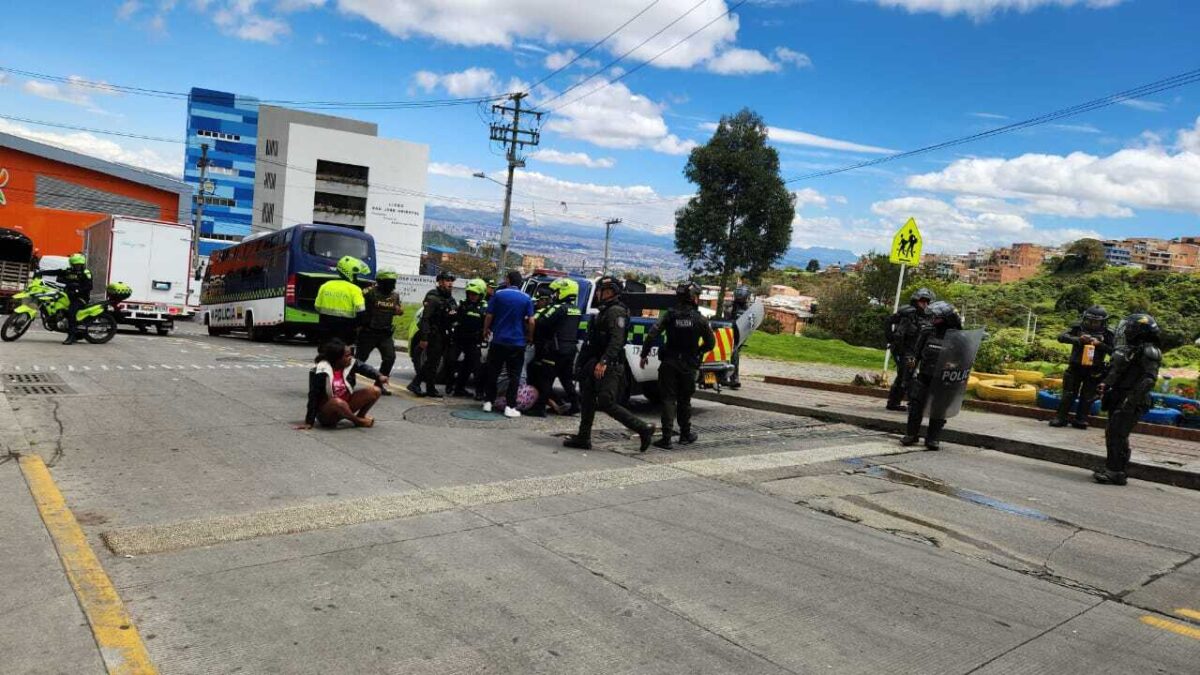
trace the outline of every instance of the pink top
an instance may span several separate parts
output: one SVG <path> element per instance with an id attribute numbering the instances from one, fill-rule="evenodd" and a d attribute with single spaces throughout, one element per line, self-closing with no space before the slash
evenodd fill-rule
<path id="1" fill-rule="evenodd" d="M 333 372 L 332 387 L 333 396 L 342 400 L 349 401 L 351 392 L 341 370 L 335 369 Z"/>

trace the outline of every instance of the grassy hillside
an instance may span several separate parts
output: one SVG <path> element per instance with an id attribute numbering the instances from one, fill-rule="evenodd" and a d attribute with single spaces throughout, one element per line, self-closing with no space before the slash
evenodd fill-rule
<path id="1" fill-rule="evenodd" d="M 839 339 L 820 339 L 782 334 L 773 335 L 758 331 L 750 337 L 743 349 L 743 354 L 747 356 L 789 361 L 823 363 L 868 369 L 882 369 L 884 354 L 882 350 L 850 345 Z"/>

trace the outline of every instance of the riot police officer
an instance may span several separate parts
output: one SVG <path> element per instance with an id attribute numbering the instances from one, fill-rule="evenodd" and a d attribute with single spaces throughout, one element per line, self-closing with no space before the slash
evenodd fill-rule
<path id="1" fill-rule="evenodd" d="M 475 278 L 466 283 L 466 300 L 459 304 L 457 317 L 449 347 L 445 357 L 445 367 L 446 381 L 453 387 L 452 396 L 464 397 L 473 395 L 466 389 L 468 381 L 476 378 L 481 365 L 481 346 L 484 341 L 483 328 L 486 305 L 483 299 L 486 293 L 486 284 L 483 279 Z"/>
<path id="2" fill-rule="evenodd" d="M 1089 412 L 1096 395 L 1096 390 L 1105 373 L 1105 359 L 1114 350 L 1115 334 L 1107 327 L 1108 313 L 1103 307 L 1093 306 L 1082 313 L 1080 321 L 1069 328 L 1058 337 L 1058 342 L 1072 345 L 1069 364 L 1064 377 L 1062 395 L 1055 419 L 1050 422 L 1051 427 L 1065 427 L 1078 396 L 1078 406 L 1072 426 L 1078 429 L 1087 429 Z"/>
<path id="3" fill-rule="evenodd" d="M 343 256 L 335 266 L 340 277 L 325 282 L 320 287 L 314 304 L 319 317 L 319 327 L 326 340 L 338 338 L 351 347 L 355 344 L 357 331 L 366 310 L 365 297 L 357 282 L 359 276 L 370 274 L 371 270 L 364 262 L 351 256 Z"/>
<path id="4" fill-rule="evenodd" d="M 550 401 L 555 378 L 562 384 L 568 406 L 566 414 L 573 415 L 579 413 L 579 399 L 573 377 L 575 356 L 577 352 L 578 330 L 583 315 L 578 305 L 578 283 L 572 279 L 560 278 L 550 283 L 548 287 L 553 303 L 549 308 L 535 315 L 535 360 L 531 368 L 531 377 L 539 393 L 538 401 L 526 415 L 544 417 L 546 404 Z"/>
<path id="5" fill-rule="evenodd" d="M 394 337 L 394 319 L 404 313 L 399 296 L 395 291 L 398 275 L 394 270 L 382 269 L 376 274 L 376 285 L 365 293 L 366 310 L 363 324 L 359 331 L 357 347 L 357 358 L 365 363 L 373 350 L 378 349 L 381 356 L 381 364 L 379 370 L 383 375 L 390 376 L 396 357 Z M 390 392 L 385 385 L 380 385 L 382 395 L 391 396 Z"/>
<path id="6" fill-rule="evenodd" d="M 457 313 L 457 302 L 452 296 L 453 283 L 457 279 L 453 274 L 443 271 L 436 276 L 436 287 L 428 292 L 424 299 L 419 328 L 420 340 L 418 347 L 421 351 L 421 366 L 415 378 L 407 387 L 409 391 L 418 396 L 438 397 L 442 394 L 436 388 L 437 378 L 445 352 L 450 343 L 450 339 Z M 423 382 L 424 390 L 419 387 Z"/>
<path id="7" fill-rule="evenodd" d="M 56 278 L 64 285 L 64 289 L 69 301 L 69 305 L 66 311 L 67 329 L 67 337 L 62 344 L 67 345 L 75 344 L 78 340 L 78 324 L 77 313 L 85 307 L 89 302 L 93 285 L 91 272 L 86 268 L 86 257 L 80 253 L 75 253 L 68 257 L 69 268 L 62 270 L 43 271 L 42 275 Z"/>
<path id="8" fill-rule="evenodd" d="M 748 287 L 742 285 L 735 288 L 733 300 L 728 316 L 729 320 L 734 321 L 734 331 L 738 331 L 736 321 L 748 310 L 751 293 Z M 732 389 L 740 389 L 740 349 L 735 349 L 731 360 L 734 368 L 733 372 L 729 379 L 728 386 Z M 742 339 L 741 334 L 735 334 L 735 344 L 740 344 Z"/>
<path id="9" fill-rule="evenodd" d="M 640 436 L 640 452 L 646 452 L 653 439 L 655 426 L 641 421 L 619 403 L 626 363 L 625 350 L 629 320 L 629 311 L 618 299 L 624 288 L 621 281 L 610 275 L 598 280 L 595 293 L 596 304 L 600 307 L 599 312 L 589 321 L 586 339 L 578 360 L 577 380 L 580 386 L 581 408 L 580 424 L 577 434 L 564 440 L 563 445 L 570 448 L 591 449 L 591 433 L 596 410 L 604 412 Z"/>
<path id="10" fill-rule="evenodd" d="M 928 308 L 930 323 L 921 333 L 915 348 L 916 360 L 914 366 L 914 375 L 910 380 L 908 395 L 909 399 L 907 429 L 901 443 L 906 446 L 914 445 L 918 440 L 926 402 L 929 397 L 947 330 L 962 330 L 961 318 L 950 303 L 939 301 L 931 304 Z M 940 450 L 939 438 L 947 419 L 930 417 L 925 445 L 928 450 Z"/>
<path id="11" fill-rule="evenodd" d="M 1094 472 L 1093 477 L 1096 482 L 1104 484 L 1125 485 L 1127 467 L 1131 454 L 1129 436 L 1139 419 L 1152 406 L 1150 394 L 1156 382 L 1162 361 L 1162 353 L 1160 347 L 1161 329 L 1153 317 L 1143 313 L 1136 313 L 1129 316 L 1121 322 L 1116 331 L 1116 350 L 1110 371 L 1101 386 L 1103 407 L 1109 414 L 1105 435 L 1107 455 L 1105 468 Z"/>
<path id="12" fill-rule="evenodd" d="M 890 316 L 885 323 L 885 338 L 896 364 L 897 372 L 889 393 L 886 407 L 888 410 L 901 411 L 907 410 L 902 402 L 907 391 L 918 356 L 916 349 L 917 342 L 922 332 L 929 324 L 927 309 L 935 299 L 934 293 L 922 287 L 911 295 L 909 304 Z"/>
<path id="13" fill-rule="evenodd" d="M 695 391 L 701 358 L 715 346 L 715 337 L 707 321 L 698 310 L 700 286 L 692 282 L 684 282 L 676 288 L 677 305 L 663 313 L 646 338 L 641 351 L 640 368 L 645 369 L 654 342 L 661 336 L 665 338 L 659 348 L 658 386 L 662 399 L 662 438 L 653 445 L 668 450 L 672 448 L 672 429 L 678 417 L 680 444 L 694 443 L 698 439 L 691 427 L 691 400 Z"/>

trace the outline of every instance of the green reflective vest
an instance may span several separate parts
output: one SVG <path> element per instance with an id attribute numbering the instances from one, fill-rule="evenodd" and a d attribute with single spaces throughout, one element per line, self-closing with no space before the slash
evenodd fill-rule
<path id="1" fill-rule="evenodd" d="M 325 282 L 319 289 L 315 302 L 315 308 L 318 314 L 343 318 L 353 319 L 361 312 L 365 311 L 365 299 L 361 288 L 354 284 L 343 279 L 335 279 Z"/>

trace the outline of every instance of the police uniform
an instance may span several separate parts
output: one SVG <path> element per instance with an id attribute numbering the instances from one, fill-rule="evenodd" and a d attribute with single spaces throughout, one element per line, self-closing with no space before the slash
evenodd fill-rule
<path id="1" fill-rule="evenodd" d="M 457 318 L 445 357 L 445 369 L 447 381 L 454 386 L 453 395 L 467 395 L 467 382 L 476 378 L 481 366 L 481 345 L 484 341 L 483 328 L 486 305 L 482 300 L 471 301 L 467 300 L 458 305 Z"/>
<path id="2" fill-rule="evenodd" d="M 944 306 L 943 320 L 929 325 L 923 330 L 918 340 L 914 351 L 917 359 L 915 372 L 909 383 L 908 392 L 909 402 L 906 435 L 901 441 L 905 446 L 915 444 L 918 438 L 927 400 L 930 395 L 939 359 L 943 349 L 946 332 L 951 329 L 961 329 L 961 321 L 955 311 L 948 303 L 939 302 L 931 306 L 931 318 L 936 318 L 941 306 Z M 940 448 L 939 437 L 947 422 L 944 418 L 929 418 L 925 445 L 928 449 L 935 450 Z"/>
<path id="3" fill-rule="evenodd" d="M 680 442 L 689 443 L 695 440 L 691 430 L 691 400 L 695 391 L 701 358 L 715 346 L 715 337 L 707 321 L 695 306 L 687 302 L 682 302 L 662 314 L 645 341 L 641 353 L 642 359 L 649 356 L 653 342 L 660 336 L 664 338 L 659 350 L 658 386 L 662 401 L 662 436 L 661 447 L 670 447 L 672 430 L 678 418 Z"/>
<path id="4" fill-rule="evenodd" d="M 577 448 L 590 448 L 590 438 L 596 411 L 604 412 L 627 428 L 639 434 L 643 451 L 648 447 L 655 429 L 636 417 L 619 402 L 624 383 L 626 362 L 625 351 L 629 321 L 629 310 L 615 298 L 602 306 L 598 314 L 589 321 L 586 339 L 578 360 L 581 410 L 579 430 L 575 437 L 565 440 L 564 445 Z M 600 362 L 606 365 L 604 376 L 597 380 L 593 372 Z"/>
<path id="5" fill-rule="evenodd" d="M 441 362 L 449 345 L 457 310 L 457 303 L 448 290 L 444 291 L 440 288 L 434 288 L 426 294 L 419 330 L 421 340 L 427 344 L 422 357 L 422 364 L 418 377 L 425 387 L 426 395 L 437 395 L 436 384 Z"/>
<path id="6" fill-rule="evenodd" d="M 915 294 L 909 304 L 890 316 L 886 322 L 885 336 L 896 364 L 897 371 L 887 399 L 887 408 L 899 411 L 914 373 L 914 367 L 920 355 L 917 345 L 922 333 L 930 325 L 925 311 L 916 304 L 919 298 Z"/>
<path id="7" fill-rule="evenodd" d="M 577 352 L 578 330 L 583 315 L 574 297 L 558 302 L 535 314 L 535 357 L 532 370 L 534 385 L 539 393 L 538 400 L 530 414 L 536 415 L 543 412 L 552 392 L 555 378 L 561 383 L 570 409 L 569 415 L 579 411 L 579 398 L 573 377 L 575 356 Z"/>
<path id="8" fill-rule="evenodd" d="M 1065 426 L 1078 398 L 1078 405 L 1074 425 L 1078 428 L 1087 428 L 1087 421 L 1092 404 L 1096 397 L 1096 390 L 1106 372 L 1105 361 L 1114 349 L 1115 333 L 1102 325 L 1099 330 L 1087 329 L 1082 322 L 1073 325 L 1059 336 L 1058 341 L 1072 346 L 1069 364 L 1063 379 L 1063 390 L 1054 426 Z M 1084 344 L 1089 337 L 1094 341 L 1090 344 Z"/>
<path id="9" fill-rule="evenodd" d="M 1109 412 L 1105 436 L 1107 453 L 1105 470 L 1095 472 L 1094 477 L 1098 482 L 1122 485 L 1126 483 L 1126 471 L 1131 455 L 1129 436 L 1140 418 L 1152 405 L 1150 394 L 1157 380 L 1162 361 L 1162 352 L 1158 345 L 1159 327 L 1151 316 L 1138 313 L 1127 318 L 1118 329 L 1118 340 L 1127 341 L 1124 347 L 1118 349 L 1113 359 L 1112 366 L 1104 382 L 1103 408 Z"/>
<path id="10" fill-rule="evenodd" d="M 88 305 L 93 285 L 91 271 L 81 266 L 74 265 L 67 269 L 63 270 L 45 272 L 44 275 L 54 277 L 64 285 L 64 289 L 69 301 L 69 305 L 66 311 L 67 329 L 68 336 L 63 344 L 74 344 L 77 340 L 78 322 L 77 313 Z"/>
<path id="11" fill-rule="evenodd" d="M 338 338 L 350 346 L 354 346 L 361 315 L 366 311 L 366 302 L 361 287 L 345 279 L 331 279 L 320 286 L 314 305 L 319 317 L 319 326 L 325 339 Z"/>
<path id="12" fill-rule="evenodd" d="M 380 372 L 389 377 L 396 360 L 396 355 L 394 339 L 394 318 L 404 313 L 398 293 L 393 292 L 385 293 L 377 287 L 369 290 L 365 295 L 366 314 L 363 325 L 359 332 L 356 352 L 359 359 L 366 362 L 374 349 L 378 349 L 381 356 Z"/>
<path id="13" fill-rule="evenodd" d="M 748 310 L 749 302 L 748 291 L 744 292 L 746 297 L 738 297 L 743 294 L 742 288 L 735 291 L 735 297 L 728 315 L 729 319 L 734 323 L 735 343 L 740 344 L 742 339 L 736 321 Z M 741 349 L 735 349 L 731 359 L 734 369 L 729 381 L 730 388 L 735 389 L 740 388 L 740 357 Z"/>

